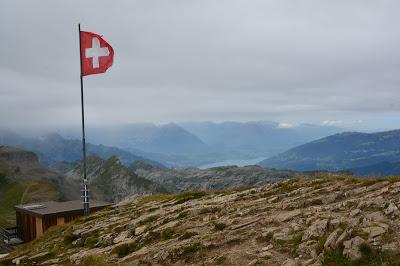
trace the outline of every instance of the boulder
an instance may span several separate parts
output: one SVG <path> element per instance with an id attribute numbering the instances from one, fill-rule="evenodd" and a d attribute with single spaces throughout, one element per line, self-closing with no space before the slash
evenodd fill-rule
<path id="1" fill-rule="evenodd" d="M 300 243 L 300 244 L 295 252 L 304 257 L 310 257 L 315 258 L 317 255 L 315 250 L 315 246 L 317 242 L 314 240 L 308 240 L 310 241 Z"/>
<path id="2" fill-rule="evenodd" d="M 391 202 L 387 208 L 384 213 L 386 214 L 384 215 L 391 215 L 398 211 L 398 207 L 393 203 L 392 204 Z"/>
<path id="3" fill-rule="evenodd" d="M 324 249 L 328 251 L 331 250 L 335 250 L 337 246 L 336 245 L 336 241 L 338 237 L 339 237 L 343 230 L 340 228 L 338 228 L 332 232 L 328 237 L 324 245 Z"/>
<path id="4" fill-rule="evenodd" d="M 280 265 L 282 266 L 296 266 L 299 264 L 294 260 L 289 258 Z"/>
<path id="5" fill-rule="evenodd" d="M 346 230 L 342 232 L 342 233 L 337 239 L 335 245 L 337 247 L 341 246 L 345 240 L 347 240 L 351 235 L 353 233 L 353 229 L 351 228 L 347 228 Z"/>
<path id="6" fill-rule="evenodd" d="M 350 216 L 353 217 L 354 217 L 361 213 L 361 210 L 357 208 L 358 209 L 355 209 L 350 212 Z"/>
<path id="7" fill-rule="evenodd" d="M 146 247 L 144 247 L 140 249 L 139 250 L 132 253 L 124 258 L 122 261 L 125 262 L 131 261 L 144 256 L 149 253 L 149 249 Z"/>
<path id="8" fill-rule="evenodd" d="M 145 232 L 145 231 L 147 227 L 147 226 L 144 225 L 136 228 L 135 229 L 135 236 L 140 235 Z"/>
<path id="9" fill-rule="evenodd" d="M 273 254 L 269 251 L 264 251 L 260 253 L 259 252 L 259 257 L 262 258 L 268 258 L 273 256 Z"/>
<path id="10" fill-rule="evenodd" d="M 118 236 L 114 238 L 113 243 L 116 244 L 124 241 L 128 238 L 130 233 L 128 232 L 130 231 L 124 231 L 122 232 L 121 232 Z"/>
<path id="11" fill-rule="evenodd" d="M 349 258 L 349 259 L 354 260 L 360 259 L 362 255 L 360 251 L 360 245 L 366 242 L 365 241 L 365 240 L 358 236 L 355 237 L 343 243 L 344 244 L 343 255 L 344 255 Z"/>
<path id="12" fill-rule="evenodd" d="M 19 257 L 12 260 L 12 263 L 16 265 L 20 265 L 23 261 L 27 259 L 27 256 L 24 255 L 24 256 Z"/>
<path id="13" fill-rule="evenodd" d="M 369 238 L 374 238 L 381 235 L 385 233 L 386 231 L 385 229 L 379 226 L 372 226 L 370 227 L 364 228 L 362 229 L 363 231 L 368 233 L 369 234 Z"/>
<path id="14" fill-rule="evenodd" d="M 33 256 L 28 259 L 30 260 L 37 260 L 45 257 L 49 255 L 50 253 L 46 251 L 44 252 L 43 252 L 36 254 Z"/>
<path id="15" fill-rule="evenodd" d="M 280 223 L 287 221 L 301 214 L 301 211 L 299 209 L 295 209 L 297 210 L 281 212 L 276 214 L 272 217 L 273 221 Z"/>
<path id="16" fill-rule="evenodd" d="M 333 230 L 337 229 L 340 225 L 341 224 L 341 220 L 337 218 L 333 219 L 329 222 L 329 228 Z"/>
<path id="17" fill-rule="evenodd" d="M 306 241 L 305 240 L 318 238 L 319 236 L 323 235 L 326 230 L 328 225 L 328 221 L 327 219 L 323 219 L 323 220 L 318 219 L 312 223 L 310 227 L 306 230 L 302 238 L 302 241 Z"/>

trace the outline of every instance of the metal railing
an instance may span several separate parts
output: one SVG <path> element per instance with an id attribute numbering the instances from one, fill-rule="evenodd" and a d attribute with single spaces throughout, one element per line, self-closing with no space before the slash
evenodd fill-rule
<path id="1" fill-rule="evenodd" d="M 17 227 L 6 228 L 0 227 L 0 236 L 3 240 L 7 240 L 7 243 L 10 243 L 10 240 L 14 238 L 19 238 L 18 231 Z"/>

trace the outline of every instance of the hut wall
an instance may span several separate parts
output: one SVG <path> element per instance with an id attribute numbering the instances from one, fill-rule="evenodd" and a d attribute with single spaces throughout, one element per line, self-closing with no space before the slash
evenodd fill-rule
<path id="1" fill-rule="evenodd" d="M 35 239 L 36 237 L 36 218 L 28 214 L 17 211 L 16 214 L 18 233 L 24 242 L 28 242 Z"/>

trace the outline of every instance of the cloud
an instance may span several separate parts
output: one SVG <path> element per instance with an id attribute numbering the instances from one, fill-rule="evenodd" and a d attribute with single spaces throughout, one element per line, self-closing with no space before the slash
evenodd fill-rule
<path id="1" fill-rule="evenodd" d="M 334 120 L 325 120 L 320 123 L 324 126 L 347 126 L 351 125 L 360 124 L 364 121 L 360 120 L 352 121 Z"/>
<path id="2" fill-rule="evenodd" d="M 87 122 L 98 123 L 160 122 L 198 120 L 267 120 L 290 121 L 320 121 L 332 116 L 332 120 L 344 120 L 344 115 L 354 121 L 360 113 L 378 113 L 399 112 L 400 56 L 399 1 L 318 1 L 296 2 L 285 0 L 279 1 L 211 0 L 197 1 L 193 0 L 181 1 L 175 0 L 117 1 L 25 1 L 3 0 L 0 4 L 0 59 L 0 114 L 1 124 L 80 124 L 78 37 L 77 23 L 82 22 L 82 29 L 100 33 L 115 49 L 115 63 L 108 73 L 85 78 Z"/>
<path id="3" fill-rule="evenodd" d="M 298 125 L 293 125 L 295 124 L 281 122 L 281 123 L 278 124 L 278 128 L 292 128 L 297 126 Z"/>

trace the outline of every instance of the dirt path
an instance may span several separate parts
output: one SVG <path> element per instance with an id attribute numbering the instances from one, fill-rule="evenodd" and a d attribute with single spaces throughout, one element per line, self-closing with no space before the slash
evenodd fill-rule
<path id="1" fill-rule="evenodd" d="M 28 184 L 28 185 L 24 191 L 21 197 L 20 204 L 23 204 L 25 199 L 26 195 L 31 187 L 32 187 L 32 184 Z"/>

